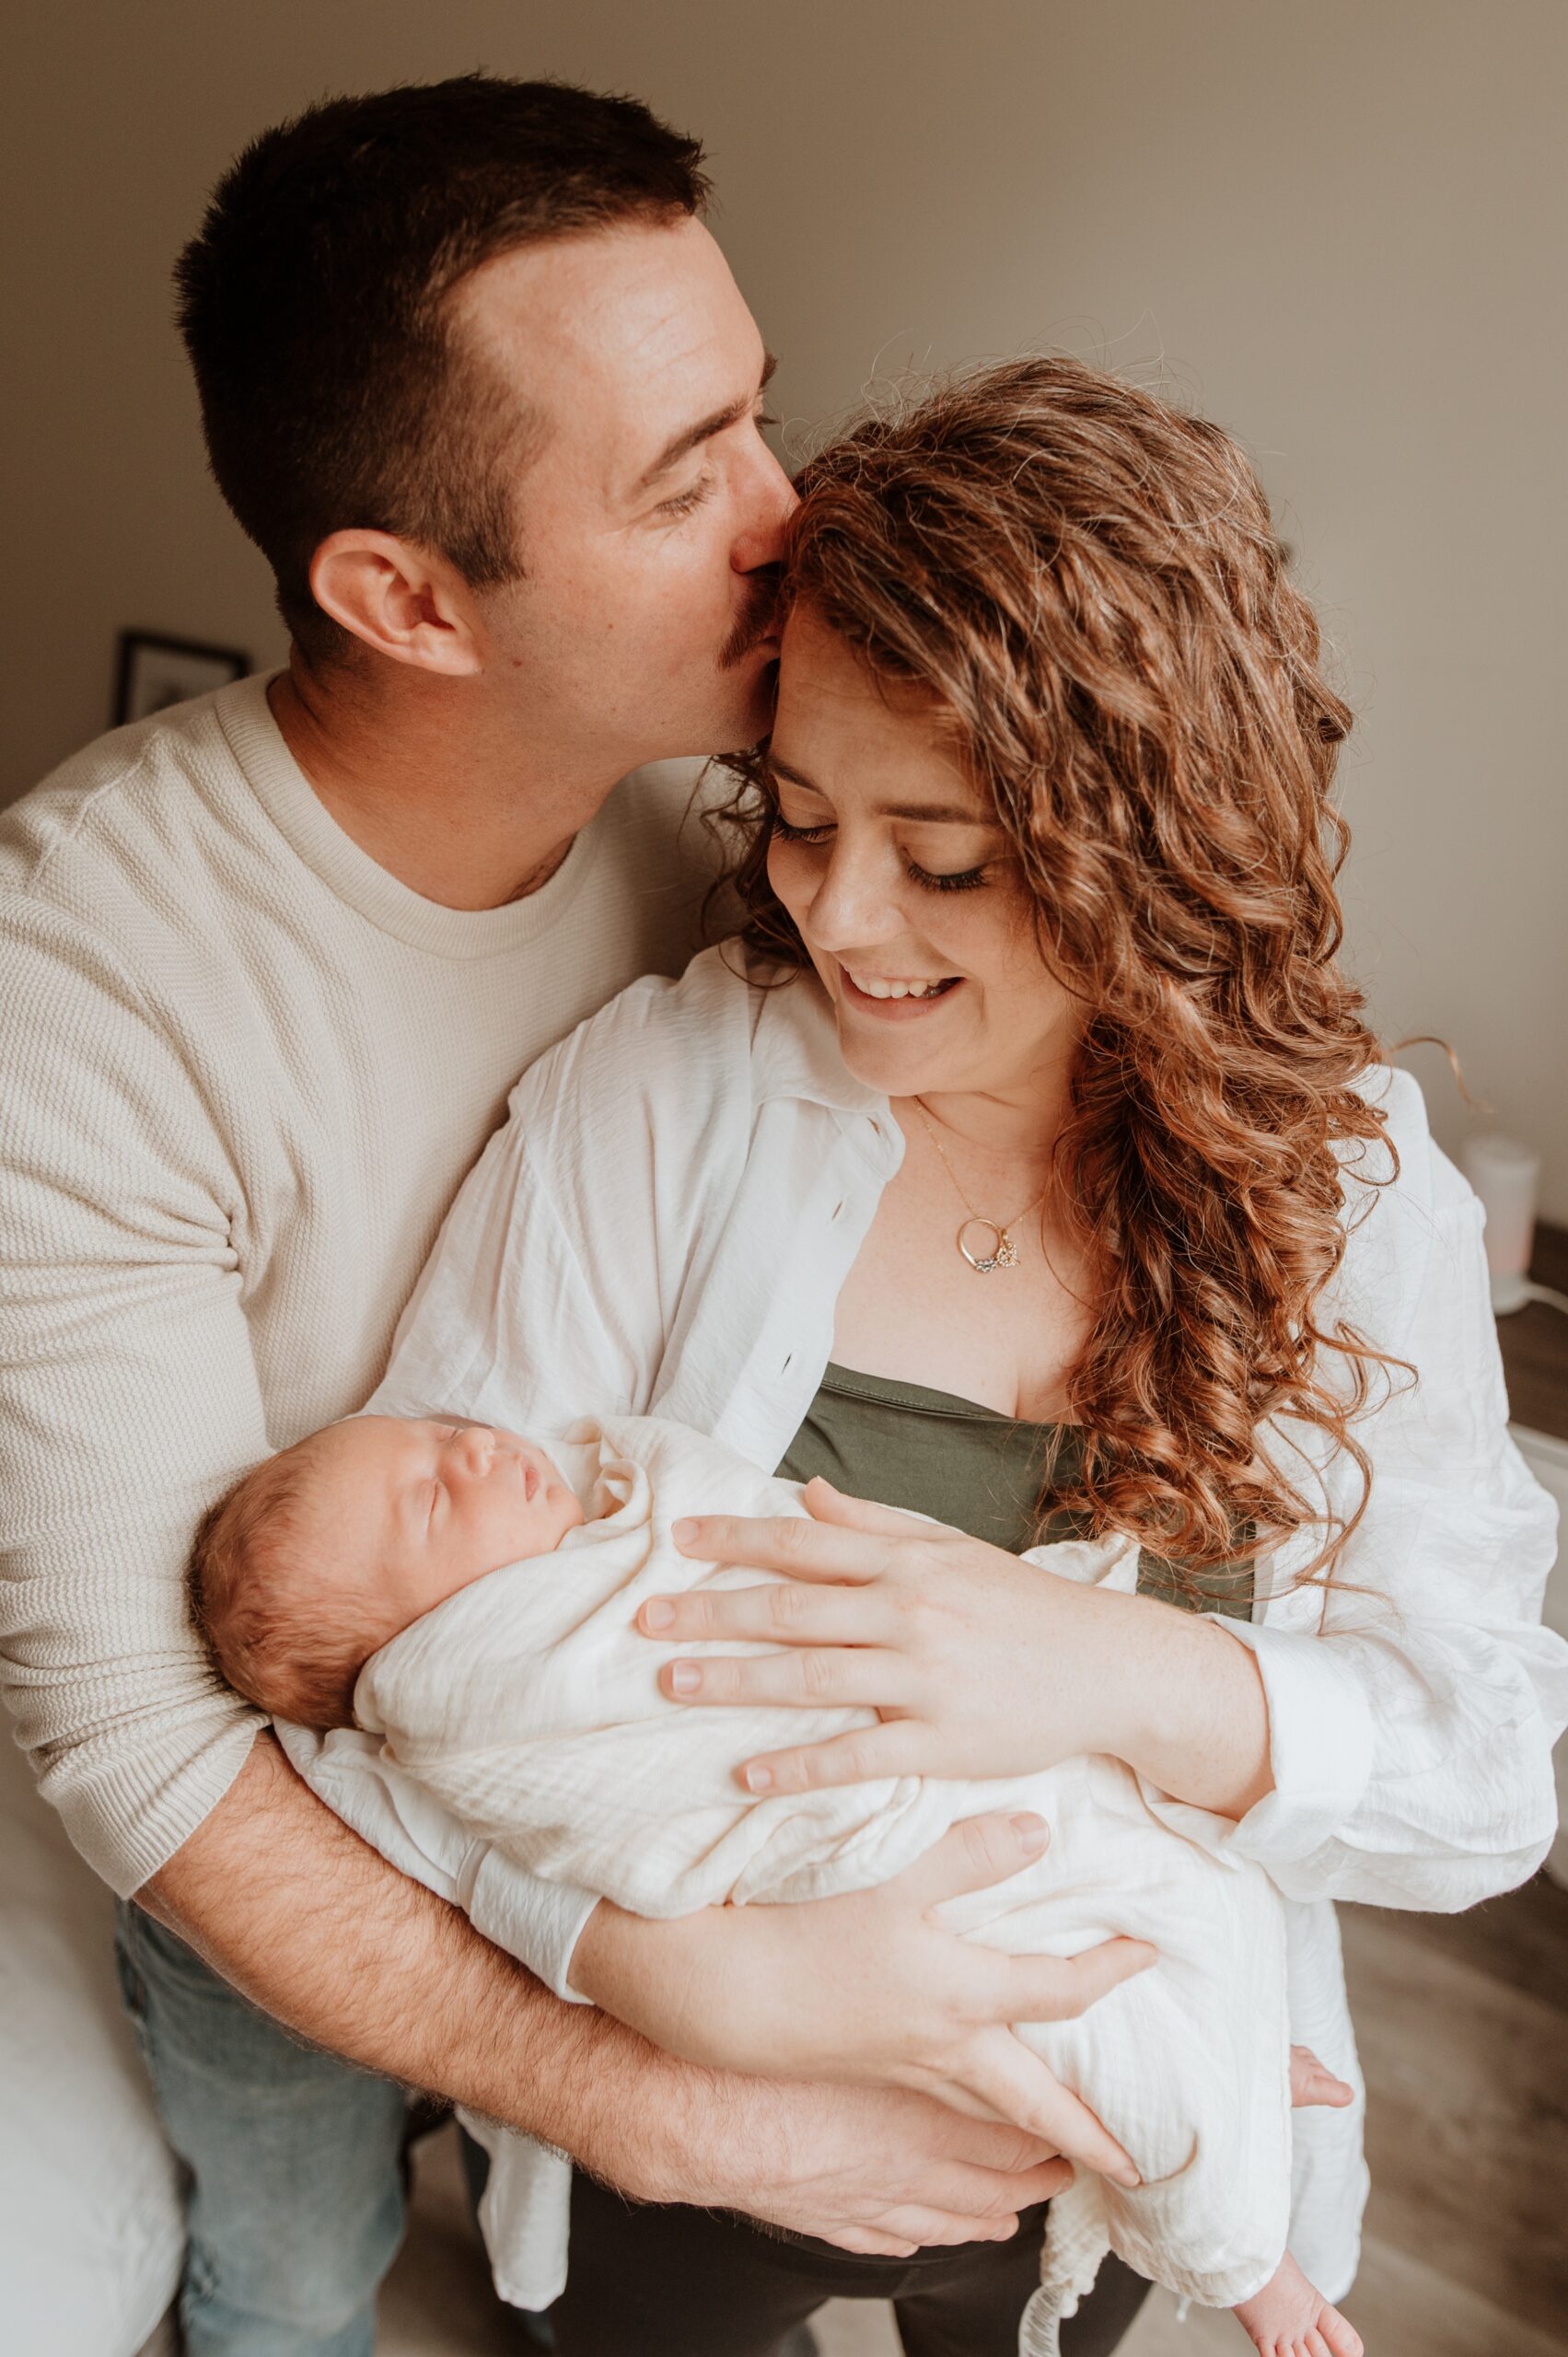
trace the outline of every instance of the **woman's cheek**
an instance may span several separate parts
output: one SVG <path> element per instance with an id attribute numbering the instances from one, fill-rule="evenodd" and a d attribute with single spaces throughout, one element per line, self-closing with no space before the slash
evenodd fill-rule
<path id="1" fill-rule="evenodd" d="M 809 847 L 787 842 L 775 835 L 770 845 L 767 859 L 767 877 L 772 891 L 798 927 L 811 899 Z"/>

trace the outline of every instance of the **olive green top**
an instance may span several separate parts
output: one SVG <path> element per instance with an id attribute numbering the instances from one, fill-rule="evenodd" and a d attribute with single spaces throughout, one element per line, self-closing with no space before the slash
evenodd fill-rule
<path id="1" fill-rule="evenodd" d="M 1088 1535 L 1083 1517 L 1049 1507 L 1050 1496 L 1066 1486 L 1082 1447 L 1076 1426 L 1029 1422 L 944 1392 L 830 1365 L 777 1470 L 784 1478 L 802 1481 L 822 1475 L 845 1493 L 925 1514 L 1016 1554 L 1048 1541 Z M 1178 1577 L 1171 1565 L 1144 1552 L 1139 1559 L 1138 1590 L 1186 1608 L 1249 1618 L 1252 1601 L 1251 1565 L 1243 1562 Z"/>

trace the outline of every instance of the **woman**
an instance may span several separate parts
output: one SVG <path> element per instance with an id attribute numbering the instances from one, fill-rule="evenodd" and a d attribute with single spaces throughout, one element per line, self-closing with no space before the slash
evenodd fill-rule
<path id="1" fill-rule="evenodd" d="M 1553 1820 L 1548 1752 L 1563 1686 L 1562 1648 L 1536 1629 L 1551 1515 L 1509 1443 L 1474 1202 L 1430 1142 L 1414 1085 L 1386 1069 L 1335 960 L 1342 828 L 1327 797 L 1348 715 L 1318 674 L 1318 640 L 1247 462 L 1221 432 L 1074 363 L 1030 361 L 987 372 L 836 444 L 807 470 L 788 556 L 777 724 L 741 802 L 748 944 L 702 958 L 679 984 L 640 983 L 532 1070 L 453 1215 L 381 1396 L 538 1429 L 582 1411 L 651 1411 L 691 1422 L 816 1488 L 814 1525 L 693 1526 L 691 1551 L 790 1570 L 820 1586 L 665 1600 L 645 1608 L 650 1634 L 783 1643 L 772 1655 L 679 1661 L 665 1675 L 677 1700 L 870 1704 L 883 1723 L 837 1744 L 737 1764 L 753 1791 L 885 1774 L 1011 1775 L 1086 1750 L 1123 1759 L 1208 1838 L 1265 1864 L 1291 1906 L 1295 2034 L 1354 2080 L 1330 1899 L 1454 1909 L 1511 1886 L 1539 1863 Z M 696 2213 L 633 2213 L 580 2182 L 559 2337 L 566 2357 L 626 2349 L 761 2353 L 833 2292 L 892 2293 L 911 2357 L 1009 2350 L 1038 2256 L 1039 2211 L 999 2247 L 861 2261 Z M 575 1987 L 678 2051 L 741 2069 L 900 2078 L 1006 2108 L 993 2038 L 935 2051 L 871 1991 L 772 1991 L 742 1912 L 721 1975 L 679 1924 L 645 1925 L 599 1906 L 575 1950 Z M 1364 2179 L 1353 2113 L 1304 2119 L 1292 2248 L 1331 2297 L 1350 2281 Z M 1017 1560 L 1039 1538 L 1082 1527 L 1131 1532 L 1144 1549 L 1138 1596 L 1074 1588 Z M 1139 2293 L 1111 2275 L 1063 2336 L 1078 2357 L 1114 2348 Z"/>

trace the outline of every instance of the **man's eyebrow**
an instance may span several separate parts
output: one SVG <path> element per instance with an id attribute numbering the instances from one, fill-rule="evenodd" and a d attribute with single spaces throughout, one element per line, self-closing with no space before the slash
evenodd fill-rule
<path id="1" fill-rule="evenodd" d="M 646 489 L 697 447 L 749 414 L 756 400 L 770 382 L 778 365 L 775 354 L 766 354 L 757 390 L 675 435 L 634 485 L 637 493 Z"/>
<path id="2" fill-rule="evenodd" d="M 923 823 L 947 823 L 972 826 L 994 826 L 1000 823 L 977 807 L 935 803 L 879 804 L 874 815 Z M 821 788 L 806 775 L 769 752 L 764 757 L 765 767 L 774 777 L 783 779 L 826 800 Z"/>

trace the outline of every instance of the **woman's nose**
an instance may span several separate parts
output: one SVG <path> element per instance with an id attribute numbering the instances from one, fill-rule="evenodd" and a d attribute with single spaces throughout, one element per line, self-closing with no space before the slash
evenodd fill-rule
<path id="1" fill-rule="evenodd" d="M 888 891 L 877 863 L 845 845 L 842 833 L 806 913 L 805 925 L 813 945 L 833 954 L 853 948 L 869 948 L 891 939 L 903 930 L 901 916 Z"/>

